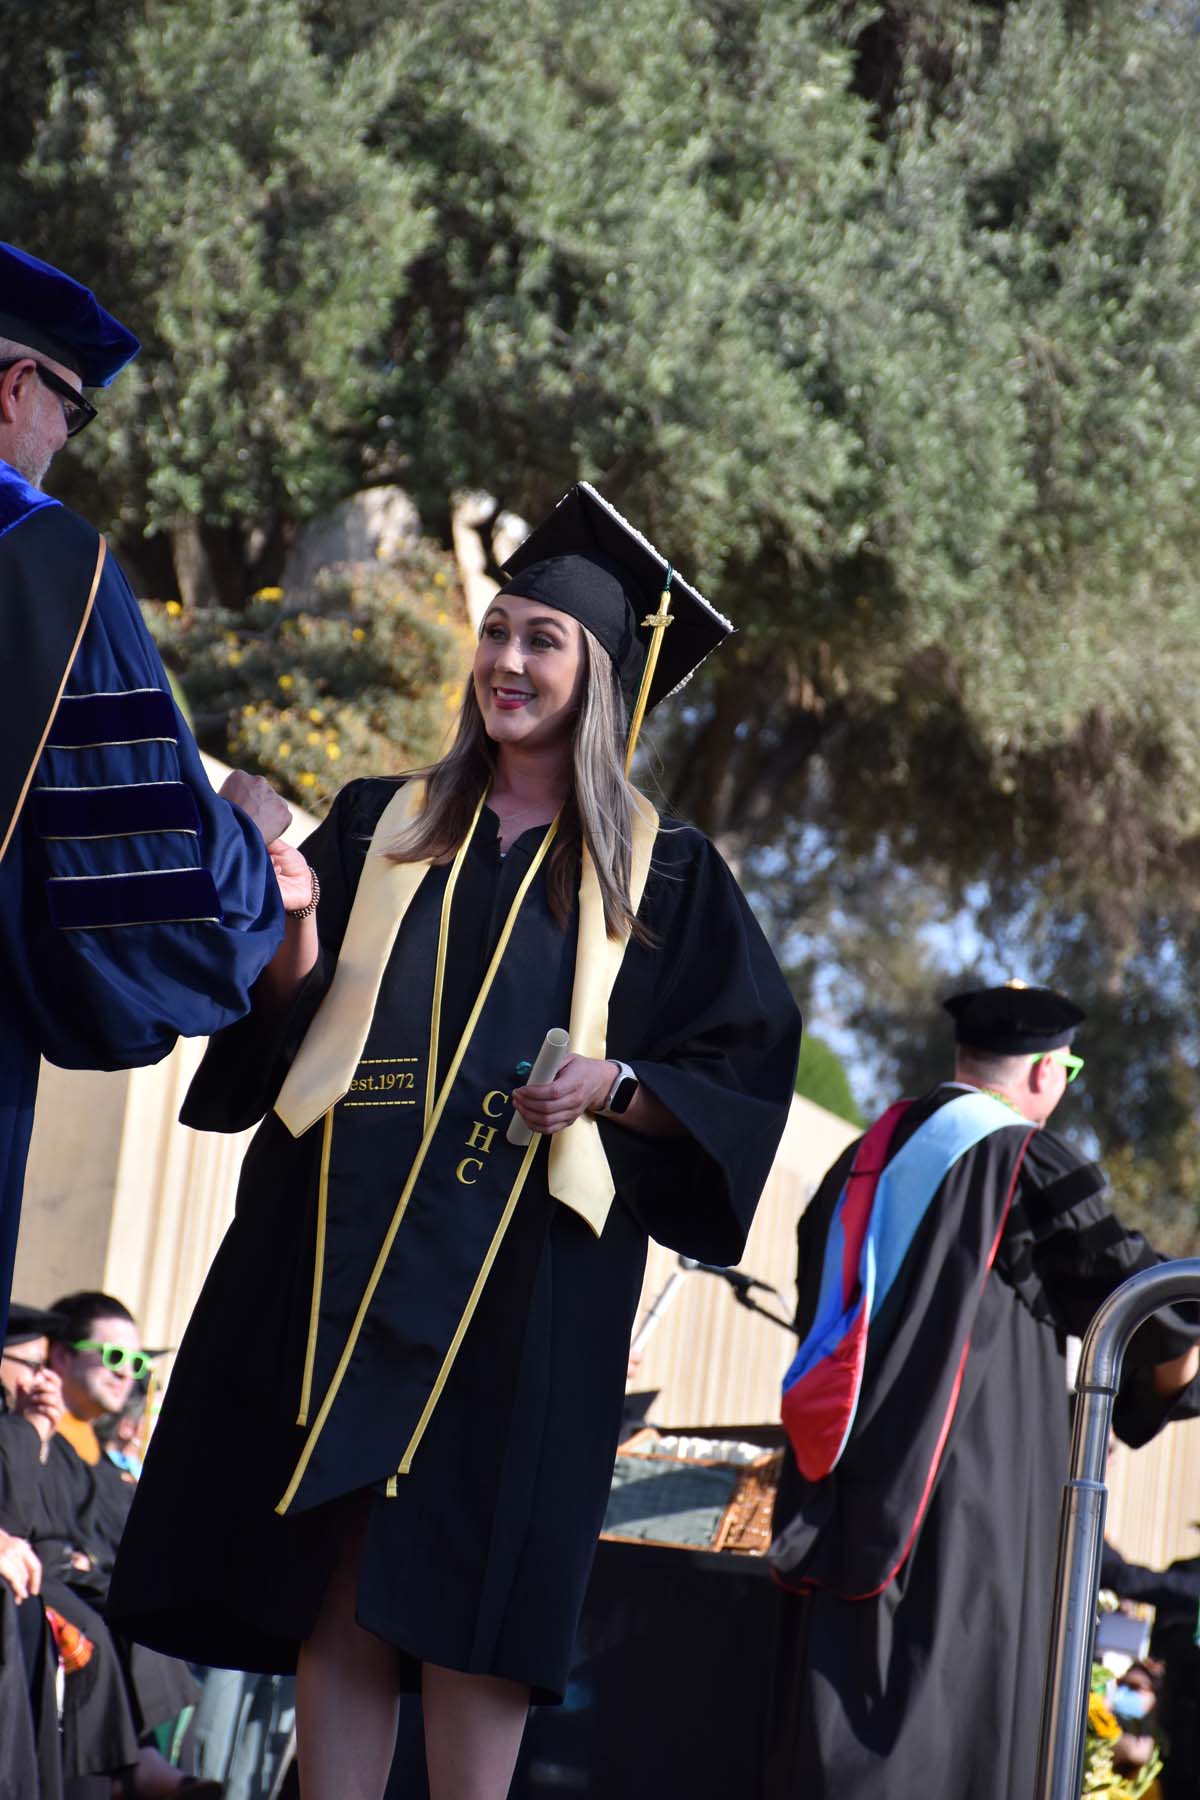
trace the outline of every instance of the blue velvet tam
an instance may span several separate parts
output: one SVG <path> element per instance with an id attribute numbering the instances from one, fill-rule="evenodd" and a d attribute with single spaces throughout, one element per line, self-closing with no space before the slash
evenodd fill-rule
<path id="1" fill-rule="evenodd" d="M 92 291 L 63 272 L 8 243 L 0 242 L 0 335 L 74 370 L 86 387 L 106 387 L 140 350 L 139 340 L 97 301 Z"/>

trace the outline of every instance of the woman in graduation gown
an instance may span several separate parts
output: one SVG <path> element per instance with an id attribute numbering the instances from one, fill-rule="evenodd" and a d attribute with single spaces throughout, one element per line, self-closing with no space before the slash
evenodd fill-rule
<path id="1" fill-rule="evenodd" d="M 247 1019 L 214 1039 L 183 1116 L 200 1127 L 239 1130 L 274 1106 L 245 1159 L 236 1212 L 179 1354 L 113 1581 L 111 1608 L 135 1637 L 202 1662 L 271 1671 L 297 1667 L 304 1800 L 384 1792 L 401 1689 L 421 1684 L 433 1800 L 506 1794 L 529 1701 L 559 1701 L 611 1478 L 628 1348 L 649 1236 L 706 1261 L 736 1261 L 786 1119 L 799 1043 L 799 1019 L 783 979 L 729 871 L 700 832 L 661 821 L 625 779 L 626 700 L 637 689 L 634 716 L 680 682 L 729 628 L 597 494 L 581 484 L 522 546 L 485 618 L 453 749 L 419 780 L 363 780 L 345 789 L 302 853 L 274 850 L 290 926 Z M 571 1052 L 552 1083 L 525 1080 L 549 1029 L 569 1027 Z M 508 1141 L 513 1113 L 534 1133 L 526 1148 Z"/>

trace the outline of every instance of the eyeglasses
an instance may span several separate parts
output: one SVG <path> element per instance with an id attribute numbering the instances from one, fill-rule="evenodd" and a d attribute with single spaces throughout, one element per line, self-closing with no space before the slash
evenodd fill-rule
<path id="1" fill-rule="evenodd" d="M 135 1380 L 139 1380 L 148 1373 L 151 1367 L 151 1357 L 141 1350 L 130 1350 L 118 1344 L 91 1340 L 80 1340 L 69 1345 L 75 1351 L 90 1351 L 99 1353 L 104 1368 L 117 1373 L 127 1373 Z"/>
<path id="2" fill-rule="evenodd" d="M 97 409 L 62 378 L 32 358 L 17 358 L 0 365 L 0 374 L 16 366 L 20 362 L 31 361 L 40 380 L 60 401 L 64 415 L 68 438 L 75 436 L 97 417 Z"/>
<path id="3" fill-rule="evenodd" d="M 1074 1081 L 1085 1066 L 1085 1059 L 1064 1049 L 1059 1049 L 1045 1054 L 1043 1059 L 1055 1062 L 1066 1070 L 1066 1080 L 1068 1085 Z"/>
<path id="4" fill-rule="evenodd" d="M 35 1373 L 41 1373 L 49 1366 L 46 1360 L 36 1360 L 19 1356 L 9 1350 L 3 1350 L 0 1354 L 2 1360 L 18 1364 Z"/>

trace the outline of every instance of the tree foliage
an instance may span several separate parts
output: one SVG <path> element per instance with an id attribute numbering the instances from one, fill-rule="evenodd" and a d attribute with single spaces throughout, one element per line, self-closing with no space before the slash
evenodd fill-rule
<path id="1" fill-rule="evenodd" d="M 40 1 L 38 30 L 0 34 L 0 196 L 8 234 L 90 277 L 146 338 L 147 356 L 105 397 L 74 486 L 130 542 L 148 528 L 171 556 L 142 551 L 155 588 L 239 604 L 276 574 L 297 522 L 366 481 L 401 480 L 436 533 L 458 488 L 481 487 L 532 519 L 579 475 L 593 479 L 738 621 L 739 635 L 656 727 L 663 788 L 735 855 L 804 991 L 838 1031 L 853 1031 L 877 1088 L 946 1054 L 931 998 L 974 969 L 1074 985 L 1096 1011 L 1100 1069 L 1076 1115 L 1108 1152 L 1159 1156 L 1141 1197 L 1190 1229 L 1189 1173 L 1199 1165 L 1195 968 L 1200 833 L 1200 598 L 1193 518 L 1200 475 L 1200 171 L 1192 147 L 1200 41 L 1186 0 L 743 0 L 616 0 L 606 9 L 548 0 L 434 0 L 395 19 L 369 0 Z M 211 668 L 228 621 L 186 620 Z"/>
<path id="2" fill-rule="evenodd" d="M 354 778 L 401 772 L 432 761 L 456 715 L 471 654 L 453 560 L 421 541 L 386 565 L 350 564 L 329 568 L 317 577 L 312 594 L 290 596 L 281 587 L 262 588 L 244 608 L 185 609 L 178 601 L 145 604 L 147 620 L 170 670 L 180 670 L 196 734 L 205 748 L 235 765 L 260 773 L 310 811 L 322 815 L 338 788 Z"/>
<path id="3" fill-rule="evenodd" d="M 312 54 L 298 0 L 153 0 L 125 14 L 125 29 L 92 40 L 86 59 L 63 48 L 48 55 L 42 103 L 20 169 L 7 171 L 5 217 L 14 238 L 88 276 L 144 339 L 143 355 L 113 389 L 80 453 L 106 513 L 126 528 L 159 532 L 195 527 L 202 541 L 175 574 L 206 597 L 240 602 L 255 577 L 277 574 L 288 529 L 343 494 L 361 479 L 363 439 L 375 431 L 386 326 L 428 229 L 405 168 L 368 143 L 372 119 L 387 90 L 377 70 L 354 59 L 338 67 Z"/>
<path id="4" fill-rule="evenodd" d="M 819 1036 L 810 1031 L 803 1036 L 795 1087 L 796 1093 L 843 1119 L 860 1126 L 865 1122 L 861 1111 L 856 1102 L 842 1062 L 835 1051 Z"/>

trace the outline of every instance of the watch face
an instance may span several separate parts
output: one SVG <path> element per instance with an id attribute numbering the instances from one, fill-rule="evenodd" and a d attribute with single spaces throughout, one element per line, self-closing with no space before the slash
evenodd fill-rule
<path id="1" fill-rule="evenodd" d="M 624 1113 L 631 1103 L 639 1085 L 637 1078 L 631 1074 L 623 1077 L 618 1083 L 607 1110 L 615 1114 Z"/>

